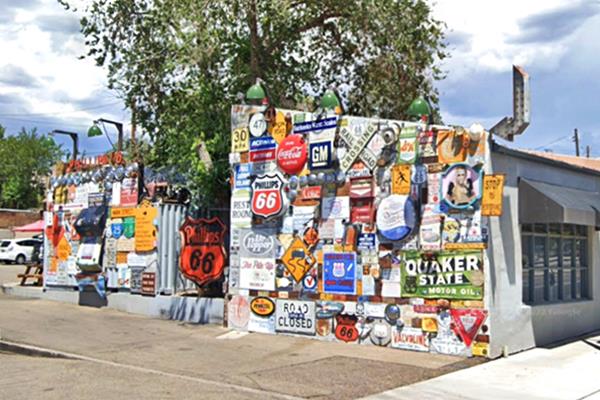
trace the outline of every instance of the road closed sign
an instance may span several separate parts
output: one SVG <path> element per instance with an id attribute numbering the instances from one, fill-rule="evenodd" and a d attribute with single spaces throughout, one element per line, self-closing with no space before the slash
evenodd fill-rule
<path id="1" fill-rule="evenodd" d="M 276 313 L 275 328 L 277 332 L 295 333 L 298 334 L 315 335 L 315 303 L 310 301 L 303 301 L 278 299 L 276 305 Z"/>

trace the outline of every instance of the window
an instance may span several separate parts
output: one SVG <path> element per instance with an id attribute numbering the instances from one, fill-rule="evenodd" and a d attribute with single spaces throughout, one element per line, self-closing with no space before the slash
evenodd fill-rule
<path id="1" fill-rule="evenodd" d="M 521 228 L 522 261 L 523 271 L 523 302 L 531 305 L 572 301 L 590 298 L 589 289 L 588 236 L 586 226 L 567 224 L 523 224 Z"/>
<path id="2" fill-rule="evenodd" d="M 3 241 L 2 243 L 1 241 L 0 247 L 4 248 L 9 247 L 9 246 L 11 242 L 9 241 Z"/>

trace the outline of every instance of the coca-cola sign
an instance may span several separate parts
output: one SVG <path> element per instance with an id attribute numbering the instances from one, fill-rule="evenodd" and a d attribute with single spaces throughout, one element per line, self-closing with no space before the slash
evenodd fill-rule
<path id="1" fill-rule="evenodd" d="M 280 169 L 287 174 L 294 175 L 299 173 L 302 171 L 307 160 L 307 145 L 302 135 L 297 134 L 293 134 L 288 136 L 280 142 L 277 154 L 277 162 Z"/>
<path id="2" fill-rule="evenodd" d="M 271 229 L 258 229 L 245 229 L 241 231 L 240 256 L 245 257 L 274 258 L 276 251 L 276 243 L 275 239 L 276 231 Z"/>

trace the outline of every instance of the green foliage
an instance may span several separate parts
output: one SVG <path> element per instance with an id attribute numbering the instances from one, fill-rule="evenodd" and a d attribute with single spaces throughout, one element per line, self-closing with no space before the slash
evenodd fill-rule
<path id="1" fill-rule="evenodd" d="M 228 171 L 227 158 L 230 136 L 229 120 L 231 104 L 239 102 L 238 93 L 244 93 L 258 76 L 265 81 L 274 105 L 282 107 L 295 107 L 295 99 L 322 93 L 332 85 L 339 89 L 349 113 L 370 116 L 402 118 L 411 101 L 420 94 L 426 97 L 436 106 L 438 98 L 432 82 L 443 77 L 438 62 L 445 57 L 442 24 L 432 18 L 430 8 L 426 0 L 296 0 L 223 0 L 219 1 L 195 0 L 96 0 L 83 6 L 82 31 L 86 37 L 87 55 L 108 68 L 110 86 L 120 91 L 143 129 L 151 135 L 154 145 L 145 161 L 155 165 L 170 164 L 189 172 L 189 178 L 207 203 L 226 204 Z M 198 138 L 205 139 L 215 167 L 210 170 L 201 167 L 192 149 Z"/>
<path id="2" fill-rule="evenodd" d="M 5 129 L 0 126 L 0 174 L 0 207 L 24 209 L 37 207 L 41 206 L 44 196 L 45 179 L 50 174 L 52 166 L 60 159 L 63 154 L 59 146 L 57 146 L 51 138 L 37 134 L 35 129 L 28 132 L 24 128 L 16 135 L 5 135 Z"/>

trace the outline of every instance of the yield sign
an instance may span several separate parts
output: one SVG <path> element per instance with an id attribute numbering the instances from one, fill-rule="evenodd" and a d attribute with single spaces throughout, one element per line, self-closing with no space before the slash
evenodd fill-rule
<path id="1" fill-rule="evenodd" d="M 305 275 L 312 267 L 316 261 L 315 257 L 309 252 L 309 249 L 306 245 L 300 238 L 296 237 L 292 243 L 288 248 L 282 258 L 283 263 L 296 282 L 300 282 Z"/>
<path id="2" fill-rule="evenodd" d="M 479 309 L 451 309 L 450 312 L 452 319 L 455 325 L 455 331 L 462 339 L 466 346 L 470 346 L 472 342 L 487 316 L 487 311 Z"/>

